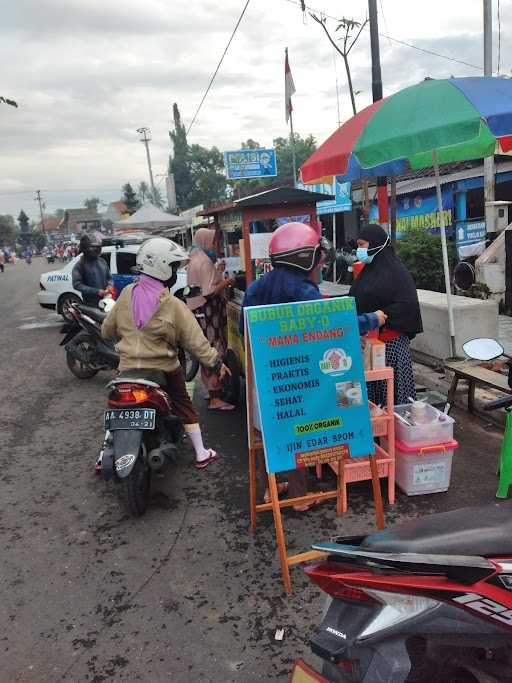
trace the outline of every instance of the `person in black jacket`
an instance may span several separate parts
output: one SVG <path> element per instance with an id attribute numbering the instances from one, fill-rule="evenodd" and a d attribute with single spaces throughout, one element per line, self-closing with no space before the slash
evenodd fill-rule
<path id="1" fill-rule="evenodd" d="M 380 328 L 379 337 L 386 344 L 386 365 L 394 368 L 394 399 L 395 405 L 408 403 L 410 398 L 416 399 L 416 394 L 409 343 L 415 336 L 423 331 L 421 315 L 415 283 L 411 275 L 394 251 L 388 235 L 380 225 L 370 224 L 361 229 L 356 256 L 365 266 L 350 289 L 349 295 L 355 298 L 358 315 L 381 309 L 386 314 L 387 318 L 384 326 Z M 386 382 L 370 382 L 368 386 L 368 398 L 376 404 L 384 404 L 386 400 Z"/>
<path id="2" fill-rule="evenodd" d="M 72 270 L 72 280 L 73 288 L 81 293 L 83 300 L 86 305 L 97 307 L 100 300 L 105 296 L 107 288 L 111 285 L 111 274 L 108 266 L 105 260 L 100 257 L 101 251 L 101 243 L 97 240 L 88 236 L 81 237 L 79 251 L 82 255 Z"/>

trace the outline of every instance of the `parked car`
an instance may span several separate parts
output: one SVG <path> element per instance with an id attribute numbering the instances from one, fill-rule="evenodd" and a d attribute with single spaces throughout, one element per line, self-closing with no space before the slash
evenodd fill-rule
<path id="1" fill-rule="evenodd" d="M 80 257 L 76 256 L 61 269 L 47 272 L 41 275 L 39 284 L 40 288 L 38 295 L 39 304 L 44 308 L 53 309 L 62 315 L 64 319 L 68 320 L 67 310 L 70 304 L 83 301 L 80 293 L 72 288 L 72 269 Z M 109 266 L 112 275 L 114 286 L 118 295 L 126 285 L 132 282 L 135 276 L 132 271 L 140 244 L 129 244 L 122 246 L 103 246 L 101 255 Z M 177 280 L 171 290 L 173 294 L 177 293 L 181 294 L 187 283 L 186 269 L 179 269 Z"/>

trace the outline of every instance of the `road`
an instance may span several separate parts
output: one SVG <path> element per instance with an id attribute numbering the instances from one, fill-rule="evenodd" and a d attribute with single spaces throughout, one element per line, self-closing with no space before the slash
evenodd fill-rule
<path id="1" fill-rule="evenodd" d="M 301 656 L 314 662 L 306 644 L 312 629 L 319 621 L 324 599 L 297 567 L 292 574 L 294 594 L 290 599 L 282 592 L 271 515 L 261 514 L 257 533 L 252 537 L 248 528 L 246 457 L 244 429 L 245 412 L 208 414 L 199 386 L 194 399 L 201 408 L 207 443 L 222 452 L 222 461 L 200 473 L 192 467 L 192 452 L 185 448 L 179 463 L 154 483 L 150 509 L 144 518 L 135 521 L 122 514 L 113 489 L 94 476 L 93 465 L 101 440 L 107 374 L 83 382 L 70 375 L 60 346 L 59 317 L 37 306 L 38 275 L 50 268 L 39 258 L 30 266 L 20 262 L 0 275 L 0 315 L 2 447 L 0 477 L 1 606 L 0 621 L 1 682 L 108 681 L 239 682 L 286 681 L 294 658 Z M 477 419 L 460 415 L 457 436 L 462 445 L 455 459 L 452 490 L 436 496 L 409 498 L 400 494 L 394 509 L 386 508 L 387 523 L 425 513 L 493 499 L 496 482 L 493 471 L 500 433 Z M 304 515 L 286 511 L 285 518 L 289 551 L 306 550 L 313 541 L 337 534 L 361 533 L 374 528 L 369 485 L 355 484 L 349 493 L 349 513 L 336 519 L 332 504 L 325 504 Z M 285 628 L 282 642 L 274 639 L 276 628 Z"/>

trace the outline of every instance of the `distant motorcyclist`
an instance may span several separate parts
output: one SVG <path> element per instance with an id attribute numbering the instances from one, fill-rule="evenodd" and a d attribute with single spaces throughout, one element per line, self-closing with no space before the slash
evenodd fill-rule
<path id="1" fill-rule="evenodd" d="M 99 302 L 105 295 L 109 287 L 112 283 L 110 270 L 105 260 L 100 257 L 101 251 L 101 242 L 94 237 L 90 237 L 86 235 L 81 238 L 79 248 L 80 258 L 74 267 L 72 273 L 72 280 L 73 288 L 81 293 L 83 300 L 86 305 L 97 307 Z"/>

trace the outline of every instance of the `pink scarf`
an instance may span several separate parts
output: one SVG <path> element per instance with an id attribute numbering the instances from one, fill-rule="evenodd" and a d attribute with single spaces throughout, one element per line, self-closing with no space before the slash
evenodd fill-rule
<path id="1" fill-rule="evenodd" d="M 160 303 L 160 293 L 166 289 L 164 283 L 148 276 L 141 274 L 135 287 L 133 288 L 131 300 L 132 306 L 132 315 L 137 329 L 143 328 L 154 314 Z"/>

